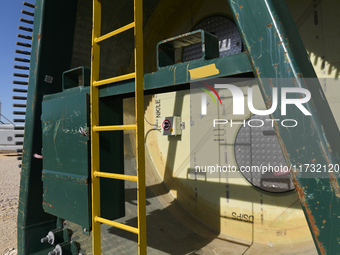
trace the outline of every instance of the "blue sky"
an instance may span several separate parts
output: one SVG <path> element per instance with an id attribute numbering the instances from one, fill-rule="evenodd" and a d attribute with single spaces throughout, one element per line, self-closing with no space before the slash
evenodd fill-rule
<path id="1" fill-rule="evenodd" d="M 12 121 L 14 117 L 12 113 L 15 110 L 23 110 L 19 108 L 15 109 L 12 106 L 13 103 L 24 103 L 25 101 L 11 99 L 13 95 L 24 96 L 26 95 L 23 93 L 13 93 L 12 88 L 18 88 L 27 89 L 27 86 L 17 85 L 12 84 L 13 79 L 26 81 L 27 79 L 23 78 L 13 77 L 13 73 L 27 73 L 29 72 L 13 68 L 13 65 L 27 65 L 25 63 L 14 61 L 14 57 L 18 57 L 25 58 L 30 57 L 25 55 L 15 53 L 15 49 L 27 51 L 31 49 L 19 46 L 16 46 L 16 42 L 19 41 L 25 43 L 30 43 L 30 41 L 16 37 L 18 33 L 28 35 L 32 34 L 18 29 L 19 24 L 20 25 L 32 28 L 32 25 L 18 21 L 21 18 L 32 20 L 34 18 L 32 17 L 21 13 L 22 8 L 23 9 L 34 13 L 34 9 L 24 6 L 22 0 L 12 0 L 3 2 L 0 11 L 0 22 L 2 25 L 2 34 L 0 42 L 0 98 L 2 105 L 1 113 Z M 34 4 L 35 1 L 31 0 L 27 0 L 25 1 Z"/>

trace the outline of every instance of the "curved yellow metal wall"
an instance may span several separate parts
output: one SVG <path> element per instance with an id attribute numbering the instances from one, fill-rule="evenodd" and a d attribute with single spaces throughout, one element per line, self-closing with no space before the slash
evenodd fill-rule
<path id="1" fill-rule="evenodd" d="M 225 180 L 225 178 L 213 179 L 208 178 L 204 181 L 195 181 L 190 178 L 188 171 L 190 164 L 190 92 L 186 90 L 145 97 L 145 115 L 148 123 L 160 125 L 160 119 L 156 117 L 156 109 L 163 116 L 181 116 L 186 125 L 181 136 L 174 137 L 162 136 L 160 131 L 153 130 L 151 125 L 145 122 L 146 142 L 146 152 L 150 158 L 149 164 L 153 165 L 171 193 L 190 214 L 206 225 L 218 231 L 229 239 L 236 240 L 249 244 L 254 243 L 272 246 L 293 246 L 313 241 L 295 191 L 278 194 L 266 192 L 254 187 L 243 177 Z M 317 7 L 320 17 L 318 27 L 314 23 L 314 9 L 308 16 L 305 12 L 311 9 L 312 0 L 298 1 L 290 0 L 286 2 L 290 8 L 317 73 L 320 78 L 334 78 L 339 77 L 339 50 L 337 43 L 340 35 L 334 35 L 331 30 L 338 31 L 340 24 L 339 20 L 340 14 L 333 13 L 340 9 L 340 3 L 332 0 L 332 6 L 322 4 Z M 167 38 L 185 33 L 191 30 L 194 25 L 207 16 L 219 14 L 231 17 L 227 1 L 221 0 L 206 1 L 202 0 L 194 1 L 165 1 L 161 1 L 147 23 L 144 31 L 145 49 L 145 72 L 156 71 L 156 43 Z M 333 95 L 336 87 L 328 84 L 324 89 L 337 121 L 340 120 L 337 97 Z M 232 165 L 236 165 L 234 153 L 234 143 L 238 128 L 227 136 L 228 146 L 228 162 Z M 132 100 L 125 100 L 125 122 L 132 120 L 132 112 L 127 109 L 134 109 Z M 256 97 L 264 110 L 265 106 L 259 91 L 255 85 Z M 225 198 L 228 191 L 229 199 Z"/>
<path id="2" fill-rule="evenodd" d="M 272 245 L 297 243 L 311 240 L 311 236 L 295 191 L 279 194 L 275 194 L 262 191 L 254 187 L 240 175 L 240 178 L 212 178 L 208 175 L 205 180 L 194 181 L 188 173 L 190 166 L 190 98 L 189 91 L 176 92 L 156 95 L 148 106 L 146 112 L 146 118 L 151 123 L 156 123 L 156 106 L 160 106 L 161 116 L 181 116 L 186 125 L 181 136 L 177 137 L 162 136 L 160 132 L 153 130 L 148 133 L 146 139 L 146 145 L 155 166 L 164 182 L 172 194 L 188 212 L 208 226 L 233 239 L 248 243 L 254 242 L 268 245 Z M 227 135 L 228 164 L 237 166 L 234 154 L 234 143 L 238 128 L 234 128 L 234 132 Z M 216 163 L 220 156 L 216 147 L 211 147 L 211 157 L 216 157 Z M 152 129 L 151 125 L 146 125 L 146 131 Z M 257 98 L 261 99 L 258 88 Z M 180 101 L 180 108 L 176 105 Z M 264 103 L 261 108 L 264 109 Z M 198 137 L 197 140 L 203 139 Z"/>

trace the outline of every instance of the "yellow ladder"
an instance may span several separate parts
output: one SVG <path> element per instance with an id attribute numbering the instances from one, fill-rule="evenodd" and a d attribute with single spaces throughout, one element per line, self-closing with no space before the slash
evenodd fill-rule
<path id="1" fill-rule="evenodd" d="M 143 69 L 143 7 L 142 0 L 134 0 L 134 22 L 120 28 L 102 36 L 101 35 L 101 0 L 93 0 L 93 20 L 92 43 L 91 68 L 91 92 L 90 96 L 91 106 L 91 166 L 92 188 L 92 230 L 93 254 L 97 255 L 101 254 L 101 237 L 100 224 L 102 223 L 134 233 L 138 235 L 138 254 L 146 254 L 147 245 L 146 244 L 146 220 L 145 175 L 144 129 L 144 98 Z M 133 227 L 102 218 L 100 216 L 100 178 L 109 178 L 137 182 L 138 224 L 138 228 Z M 137 176 L 132 176 L 121 174 L 106 173 L 100 171 L 99 152 L 99 131 L 115 131 L 117 130 L 136 130 L 136 150 Z M 130 125 L 104 126 L 99 126 L 99 86 L 125 80 L 135 78 L 135 100 L 136 124 Z M 127 30 L 134 27 L 135 49 L 134 47 L 135 65 L 135 72 L 128 74 L 103 80 L 99 80 L 100 51 L 100 42 Z"/>

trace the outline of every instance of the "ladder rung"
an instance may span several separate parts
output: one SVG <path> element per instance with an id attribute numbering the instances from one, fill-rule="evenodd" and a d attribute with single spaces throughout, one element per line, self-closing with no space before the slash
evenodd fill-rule
<path id="1" fill-rule="evenodd" d="M 134 130 L 138 127 L 135 124 L 133 125 L 122 125 L 106 126 L 95 126 L 93 127 L 93 131 L 115 131 L 130 130 Z"/>
<path id="2" fill-rule="evenodd" d="M 98 81 L 94 81 L 93 84 L 93 86 L 99 86 L 108 84 L 112 83 L 126 80 L 135 78 L 135 73 L 136 72 L 132 73 L 115 77 L 103 80 Z"/>
<path id="3" fill-rule="evenodd" d="M 133 227 L 123 224 L 112 221 L 96 216 L 94 218 L 95 223 L 96 222 L 101 223 L 115 227 L 121 229 L 137 234 L 138 234 L 138 228 Z"/>
<path id="4" fill-rule="evenodd" d="M 94 39 L 94 42 L 97 43 L 114 36 L 125 31 L 134 27 L 135 25 L 135 23 L 133 22 L 129 24 L 113 31 L 102 36 L 98 37 Z"/>
<path id="5" fill-rule="evenodd" d="M 128 181 L 136 181 L 137 183 L 138 179 L 137 176 L 135 176 L 120 174 L 109 173 L 96 171 L 94 173 L 94 177 L 101 177 L 113 179 L 125 180 Z"/>

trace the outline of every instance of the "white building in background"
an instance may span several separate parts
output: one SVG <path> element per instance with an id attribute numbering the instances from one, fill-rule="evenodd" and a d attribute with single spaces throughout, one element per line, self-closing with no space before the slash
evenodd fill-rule
<path id="1" fill-rule="evenodd" d="M 1 101 L 0 104 L 0 153 L 7 153 L 16 152 L 19 150 L 21 151 L 23 147 L 24 125 L 16 125 L 8 119 L 3 115 L 1 113 Z M 5 122 L 9 122 L 10 123 L 5 123 Z"/>

